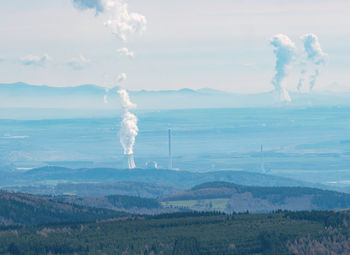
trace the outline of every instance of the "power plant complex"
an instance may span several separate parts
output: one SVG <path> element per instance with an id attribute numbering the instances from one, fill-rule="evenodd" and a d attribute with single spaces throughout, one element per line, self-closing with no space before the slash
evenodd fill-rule
<path id="1" fill-rule="evenodd" d="M 123 164 L 123 168 L 126 169 L 132 169 L 136 168 L 136 165 L 134 159 L 134 155 L 133 153 L 131 154 L 124 154 Z M 172 154 L 172 133 L 171 129 L 168 129 L 168 169 L 173 169 Z M 146 166 L 147 169 L 151 169 L 158 168 L 158 166 L 157 162 L 153 161 L 148 161 L 145 166 Z"/>

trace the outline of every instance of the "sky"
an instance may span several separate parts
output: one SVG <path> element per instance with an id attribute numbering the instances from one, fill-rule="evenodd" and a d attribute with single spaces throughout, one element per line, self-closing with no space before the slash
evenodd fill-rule
<path id="1" fill-rule="evenodd" d="M 275 87 L 270 83 L 275 74 L 276 57 L 269 42 L 274 35 L 283 33 L 288 36 L 296 45 L 296 60 L 290 65 L 285 83 L 289 91 L 296 91 L 301 69 L 299 58 L 303 53 L 303 44 L 301 38 L 304 34 L 311 33 L 317 35 L 323 51 L 327 54 L 327 62 L 320 67 L 320 73 L 314 91 L 350 91 L 349 73 L 350 61 L 350 1 L 346 0 L 214 0 L 182 0 L 172 1 L 150 0 L 128 0 L 129 10 L 144 15 L 147 20 L 147 29 L 141 35 L 136 33 L 128 37 L 127 41 L 120 40 L 104 24 L 105 18 L 103 13 L 98 15 L 92 10 L 79 10 L 73 6 L 72 0 L 12 0 L 0 2 L 0 83 L 24 82 L 36 85 L 65 86 L 74 86 L 84 84 L 93 84 L 109 87 L 116 85 L 118 77 L 123 73 L 127 74 L 127 80 L 123 83 L 126 88 L 132 90 L 168 90 L 184 88 L 211 88 L 238 93 L 257 93 L 271 91 Z M 122 56 L 118 49 L 127 48 L 134 53 L 134 57 Z"/>

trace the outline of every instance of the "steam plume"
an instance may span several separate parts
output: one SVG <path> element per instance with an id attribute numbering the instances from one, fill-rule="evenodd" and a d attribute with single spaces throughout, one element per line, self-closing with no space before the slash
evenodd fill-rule
<path id="1" fill-rule="evenodd" d="M 301 90 L 305 81 L 305 75 L 307 72 L 305 65 L 306 65 L 305 62 L 303 62 L 301 63 L 302 69 L 300 72 L 301 77 L 300 77 L 298 82 L 297 89 L 298 91 L 302 91 Z"/>
<path id="2" fill-rule="evenodd" d="M 125 73 L 121 73 L 116 79 L 117 83 L 121 84 L 123 82 L 127 79 L 127 75 Z M 108 104 L 108 93 L 110 89 L 110 87 L 104 86 L 105 88 L 105 92 L 106 92 L 104 96 L 104 100 L 103 98 L 105 104 Z"/>
<path id="3" fill-rule="evenodd" d="M 127 3 L 123 0 L 72 0 L 76 8 L 81 9 L 94 9 L 97 15 L 102 14 L 106 15 L 105 25 L 119 38 L 125 41 L 128 35 L 136 32 L 141 33 L 146 29 L 147 20 L 143 15 L 133 12 L 129 12 Z M 117 91 L 119 95 L 123 112 L 121 127 L 119 134 L 121 144 L 128 162 L 127 168 L 135 168 L 133 153 L 133 147 L 135 143 L 135 139 L 138 133 L 137 117 L 129 111 L 137 106 L 132 103 L 126 90 L 122 88 Z M 124 55 L 132 57 L 134 56 L 134 52 L 130 51 L 126 48 L 122 48 L 118 50 L 119 55 Z M 117 77 L 117 82 L 121 83 L 127 79 L 127 75 L 123 73 Z M 108 101 L 107 94 L 103 97 L 106 104 Z M 107 88 L 106 92 L 108 92 Z"/>
<path id="4" fill-rule="evenodd" d="M 117 78 L 117 82 L 120 83 L 124 82 L 127 78 L 127 75 L 125 73 L 121 73 Z"/>
<path id="5" fill-rule="evenodd" d="M 282 34 L 278 34 L 271 39 L 270 43 L 274 48 L 274 53 L 276 57 L 276 66 L 275 64 L 276 73 L 274 77 L 271 82 L 275 89 L 279 94 L 281 101 L 286 101 L 290 102 L 291 100 L 288 91 L 285 87 L 283 83 L 284 80 L 287 75 L 288 68 L 290 64 L 294 58 L 295 52 L 295 45 L 288 36 Z"/>
<path id="6" fill-rule="evenodd" d="M 136 108 L 136 105 L 132 103 L 126 90 L 121 88 L 118 92 L 121 102 L 123 113 L 120 132 L 119 130 L 120 141 L 122 145 L 124 151 L 124 155 L 133 155 L 133 147 L 135 143 L 135 139 L 138 133 L 137 118 L 134 114 L 130 112 L 130 109 Z M 128 168 L 135 168 L 135 164 L 132 156 L 128 156 Z"/>
<path id="7" fill-rule="evenodd" d="M 326 60 L 327 54 L 323 52 L 318 37 L 314 34 L 306 34 L 301 37 L 301 40 L 302 38 L 304 44 L 304 48 L 306 55 L 307 60 L 310 64 L 314 66 L 314 71 L 309 77 L 310 82 L 309 83 L 309 92 L 310 90 L 311 92 L 315 85 L 320 72 L 320 69 L 321 65 L 325 64 Z M 303 76 L 301 79 L 300 77 L 298 88 L 300 89 L 303 85 L 304 80 Z M 308 71 L 306 70 L 302 70 L 302 72 L 306 73 Z"/>
<path id="8" fill-rule="evenodd" d="M 129 12 L 128 8 L 128 4 L 123 0 L 73 0 L 74 6 L 79 9 L 83 10 L 88 9 L 92 9 L 96 11 L 96 15 L 102 14 L 106 14 L 105 26 L 111 29 L 112 33 L 124 41 L 127 40 L 128 35 L 136 32 L 141 34 L 146 28 L 147 21 L 145 17 L 139 13 Z"/>

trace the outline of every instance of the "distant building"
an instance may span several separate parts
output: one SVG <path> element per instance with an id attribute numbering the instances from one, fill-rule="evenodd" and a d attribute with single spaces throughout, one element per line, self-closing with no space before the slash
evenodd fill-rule
<path id="1" fill-rule="evenodd" d="M 154 161 L 150 161 L 145 164 L 145 165 L 147 169 L 157 169 L 158 167 L 158 163 Z"/>

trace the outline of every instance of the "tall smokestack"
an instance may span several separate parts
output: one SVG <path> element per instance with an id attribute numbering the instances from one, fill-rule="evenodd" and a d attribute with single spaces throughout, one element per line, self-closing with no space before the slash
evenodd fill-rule
<path id="1" fill-rule="evenodd" d="M 261 145 L 261 172 L 263 173 L 267 172 L 265 171 L 264 162 L 264 158 L 263 149 L 263 145 Z"/>
<path id="2" fill-rule="evenodd" d="M 173 168 L 172 163 L 172 158 L 171 143 L 171 129 L 169 129 L 168 132 L 168 142 L 169 158 L 168 169 L 172 169 Z"/>

